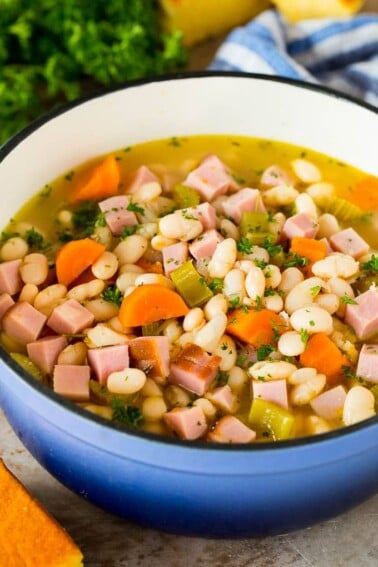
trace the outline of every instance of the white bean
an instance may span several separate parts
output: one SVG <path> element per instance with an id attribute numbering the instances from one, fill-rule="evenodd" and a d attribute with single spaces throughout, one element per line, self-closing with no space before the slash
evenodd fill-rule
<path id="1" fill-rule="evenodd" d="M 237 256 L 237 251 L 235 239 L 228 238 L 217 244 L 216 248 L 212 257 L 209 263 L 208 268 L 209 274 L 211 278 L 224 278 L 227 273 L 231 270 L 236 260 Z"/>
<path id="2" fill-rule="evenodd" d="M 144 203 L 152 200 L 159 196 L 162 192 L 161 184 L 155 181 L 151 182 L 145 183 L 139 187 L 139 189 L 133 193 L 133 201 Z"/>
<path id="3" fill-rule="evenodd" d="M 242 271 L 246 274 L 255 266 L 255 263 L 251 260 L 236 260 L 234 267 Z"/>
<path id="4" fill-rule="evenodd" d="M 316 297 L 314 303 L 323 309 L 329 312 L 327 313 L 333 314 L 337 312 L 339 308 L 340 304 L 340 299 L 336 294 L 332 293 L 324 293 L 326 294 L 321 294 Z"/>
<path id="5" fill-rule="evenodd" d="M 303 159 L 297 159 L 290 162 L 294 172 L 299 179 L 305 183 L 316 183 L 321 182 L 322 178 L 320 170 L 311 162 L 307 160 Z"/>
<path id="6" fill-rule="evenodd" d="M 298 268 L 294 267 L 289 267 L 284 270 L 281 274 L 281 280 L 279 286 L 278 284 L 278 289 L 284 292 L 285 296 L 289 292 L 298 284 L 304 280 L 304 276 L 302 272 Z"/>
<path id="7" fill-rule="evenodd" d="M 163 396 L 163 392 L 161 388 L 154 379 L 150 378 L 147 378 L 144 386 L 141 392 L 143 396 L 148 397 L 152 396 L 154 397 L 159 396 Z"/>
<path id="8" fill-rule="evenodd" d="M 87 353 L 87 348 L 84 342 L 79 341 L 73 344 L 69 345 L 61 351 L 59 355 L 57 360 L 57 364 L 72 365 L 80 365 L 84 364 L 86 359 Z"/>
<path id="9" fill-rule="evenodd" d="M 313 264 L 312 269 L 313 273 L 317 276 L 327 279 L 334 277 L 339 277 L 347 279 L 357 274 L 359 267 L 359 263 L 350 255 L 339 253 L 334 253 L 321 260 L 318 261 Z"/>
<path id="10" fill-rule="evenodd" d="M 325 213 L 320 215 L 318 219 L 318 224 L 319 228 L 317 234 L 318 238 L 329 238 L 333 235 L 341 231 L 341 229 L 337 219 L 335 216 L 329 213 Z"/>
<path id="11" fill-rule="evenodd" d="M 328 334 L 330 334 L 333 330 L 333 321 L 331 315 L 323 309 L 315 305 L 308 305 L 297 310 L 292 313 L 290 320 L 291 325 L 296 331 L 300 332 L 303 330 L 311 334 L 322 332 Z"/>
<path id="12" fill-rule="evenodd" d="M 113 413 L 113 409 L 111 408 L 112 407 L 95 404 L 84 404 L 82 407 L 88 411 L 105 419 L 112 419 Z"/>
<path id="13" fill-rule="evenodd" d="M 71 211 L 64 209 L 59 212 L 57 216 L 57 219 L 59 223 L 67 227 L 71 227 L 72 225 L 72 220 L 73 214 Z"/>
<path id="14" fill-rule="evenodd" d="M 47 307 L 55 304 L 61 300 L 66 296 L 67 292 L 67 288 L 62 284 L 53 284 L 40 291 L 35 298 L 34 302 L 34 306 L 37 310 L 41 310 Z"/>
<path id="15" fill-rule="evenodd" d="M 312 415 L 307 417 L 306 421 L 307 431 L 309 435 L 313 435 L 325 433 L 331 430 L 331 427 L 326 420 L 315 415 Z"/>
<path id="16" fill-rule="evenodd" d="M 149 396 L 144 399 L 142 403 L 142 410 L 143 416 L 146 421 L 157 421 L 161 420 L 168 409 L 163 397 L 159 396 Z"/>
<path id="17" fill-rule="evenodd" d="M 117 288 L 124 294 L 126 290 L 127 289 L 131 286 L 134 286 L 136 280 L 140 274 L 138 273 L 140 272 L 127 272 L 123 273 L 117 278 L 116 283 Z"/>
<path id="18" fill-rule="evenodd" d="M 145 274 L 138 275 L 135 281 L 134 285 L 138 287 L 138 286 L 155 284 L 164 286 L 170 289 L 174 289 L 174 285 L 172 281 L 168 278 L 160 274 L 152 273 L 143 273 Z"/>
<path id="19" fill-rule="evenodd" d="M 142 389 L 146 381 L 146 374 L 142 370 L 134 368 L 125 368 L 125 369 L 111 373 L 108 377 L 107 383 L 107 387 L 110 392 L 118 394 L 124 394 L 124 395 L 136 393 Z"/>
<path id="20" fill-rule="evenodd" d="M 293 186 L 289 185 L 279 185 L 264 191 L 262 195 L 264 203 L 269 206 L 285 206 L 293 204 L 299 193 Z"/>
<path id="21" fill-rule="evenodd" d="M 224 280 L 223 294 L 230 300 L 237 298 L 241 301 L 245 297 L 246 293 L 245 284 L 245 273 L 241 270 L 236 268 L 231 270 L 225 275 Z"/>
<path id="22" fill-rule="evenodd" d="M 170 408 L 171 407 L 186 407 L 191 403 L 191 398 L 189 392 L 180 387 L 176 385 L 169 385 L 165 390 L 165 398 Z"/>
<path id="23" fill-rule="evenodd" d="M 281 296 L 277 294 L 273 294 L 275 295 L 270 295 L 263 298 L 263 302 L 264 307 L 276 313 L 278 313 L 282 311 L 283 307 L 283 300 Z"/>
<path id="24" fill-rule="evenodd" d="M 121 275 L 125 273 L 133 273 L 140 274 L 144 273 L 144 270 L 139 266 L 135 264 L 131 264 L 127 263 L 126 264 L 122 264 L 119 269 L 119 274 Z"/>
<path id="25" fill-rule="evenodd" d="M 326 376 L 323 374 L 316 374 L 316 375 L 298 384 L 291 389 L 289 397 L 290 400 L 293 405 L 301 406 L 307 404 L 319 394 L 324 388 L 326 384 Z"/>
<path id="26" fill-rule="evenodd" d="M 135 264 L 143 255 L 147 249 L 148 245 L 148 240 L 143 236 L 136 234 L 134 234 L 129 236 L 124 240 L 119 243 L 113 251 L 117 258 L 118 258 L 119 264 Z"/>
<path id="27" fill-rule="evenodd" d="M 277 347 L 280 353 L 285 356 L 298 356 L 304 352 L 306 344 L 301 338 L 301 334 L 296 331 L 288 331 L 280 336 Z"/>
<path id="28" fill-rule="evenodd" d="M 20 266 L 19 271 L 21 278 L 25 283 L 29 283 L 37 285 L 37 286 L 41 284 L 47 279 L 48 275 L 48 262 L 47 258 L 43 254 L 33 253 L 25 256 L 23 260 L 23 264 Z"/>
<path id="29" fill-rule="evenodd" d="M 203 231 L 202 223 L 197 219 L 182 211 L 176 211 L 173 213 L 167 215 L 160 219 L 159 224 L 159 229 L 162 235 L 168 238 L 180 240 L 185 242 L 191 240 L 200 235 Z"/>
<path id="30" fill-rule="evenodd" d="M 67 296 L 70 299 L 74 299 L 80 302 L 84 301 L 86 299 L 95 297 L 101 294 L 104 289 L 105 285 L 104 281 L 100 279 L 94 279 L 89 282 L 75 286 L 68 291 Z"/>
<path id="31" fill-rule="evenodd" d="M 248 382 L 247 372 L 238 366 L 234 366 L 229 372 L 228 382 L 227 382 L 233 392 L 238 394 L 244 389 Z"/>
<path id="32" fill-rule="evenodd" d="M 113 236 L 111 230 L 106 226 L 97 226 L 94 230 L 92 236 L 95 240 L 105 246 L 105 247 L 108 251 L 112 246 L 113 242 Z"/>
<path id="33" fill-rule="evenodd" d="M 256 380 L 261 379 L 268 381 L 281 379 L 285 379 L 289 378 L 291 374 L 297 370 L 296 365 L 283 361 L 263 361 L 261 362 L 257 362 L 250 367 L 247 372 L 251 376 Z"/>
<path id="34" fill-rule="evenodd" d="M 268 251 L 264 248 L 257 246 L 253 246 L 251 252 L 247 254 L 248 253 L 240 252 L 238 254 L 238 258 L 242 260 L 246 260 L 251 261 L 254 263 L 256 261 L 268 263 L 269 261 L 269 255 Z"/>
<path id="35" fill-rule="evenodd" d="M 288 378 L 288 383 L 292 385 L 298 385 L 303 383 L 315 377 L 317 373 L 316 369 L 311 367 L 303 367 L 298 369 Z"/>
<path id="36" fill-rule="evenodd" d="M 256 300 L 263 297 L 264 295 L 266 283 L 264 272 L 258 266 L 254 266 L 248 273 L 246 277 L 245 283 L 245 287 L 248 295 L 251 299 Z"/>
<path id="37" fill-rule="evenodd" d="M 23 258 L 28 254 L 29 247 L 26 241 L 20 237 L 16 236 L 8 239 L 4 244 L 1 249 L 1 259 L 4 261 L 10 261 Z"/>
<path id="38" fill-rule="evenodd" d="M 206 418 L 211 420 L 215 417 L 217 412 L 217 408 L 213 405 L 211 401 L 206 398 L 199 398 L 193 402 L 193 405 L 201 408 Z"/>
<path id="39" fill-rule="evenodd" d="M 306 190 L 307 194 L 311 196 L 316 205 L 320 206 L 325 205 L 328 201 L 330 197 L 334 194 L 334 187 L 331 183 L 323 182 L 318 182 L 320 183 L 315 183 L 308 186 Z"/>
<path id="40" fill-rule="evenodd" d="M 267 288 L 272 288 L 274 289 L 278 287 L 281 281 L 281 272 L 278 266 L 277 266 L 273 264 L 268 264 L 263 270 L 264 275 L 266 280 L 266 284 L 265 284 Z"/>
<path id="41" fill-rule="evenodd" d="M 304 213 L 316 221 L 318 217 L 318 212 L 315 204 L 312 198 L 308 193 L 302 193 L 298 195 L 295 201 L 295 208 L 297 213 Z"/>
<path id="42" fill-rule="evenodd" d="M 117 256 L 113 253 L 106 250 L 92 265 L 92 272 L 94 276 L 98 279 L 103 280 L 108 280 L 117 272 L 118 268 L 118 260 Z"/>
<path id="43" fill-rule="evenodd" d="M 187 332 L 192 331 L 201 325 L 204 321 L 204 314 L 201 308 L 197 307 L 191 309 L 184 318 L 183 323 L 183 329 Z"/>
<path id="44" fill-rule="evenodd" d="M 21 290 L 18 300 L 19 301 L 25 301 L 33 305 L 36 298 L 39 292 L 38 287 L 34 284 L 25 284 Z"/>
<path id="45" fill-rule="evenodd" d="M 179 339 L 183 332 L 182 328 L 176 319 L 172 319 L 165 322 L 162 329 L 163 335 L 167 337 L 169 342 L 172 344 L 176 342 Z"/>
<path id="46" fill-rule="evenodd" d="M 348 297 L 352 299 L 355 297 L 354 291 L 351 285 L 343 279 L 338 277 L 333 277 L 328 280 L 328 285 L 331 293 L 335 294 L 339 297 Z"/>
<path id="47" fill-rule="evenodd" d="M 157 222 L 147 222 L 138 226 L 137 231 L 136 229 L 136 234 L 140 235 L 150 240 L 157 235 L 158 230 L 158 226 Z"/>
<path id="48" fill-rule="evenodd" d="M 204 313 L 207 320 L 211 319 L 215 316 L 220 313 L 227 313 L 228 308 L 228 304 L 226 299 L 222 293 L 214 295 L 205 305 L 204 308 Z"/>
<path id="49" fill-rule="evenodd" d="M 117 315 L 119 310 L 116 304 L 107 301 L 99 298 L 95 299 L 84 301 L 84 305 L 94 316 L 96 321 L 105 321 Z"/>
<path id="50" fill-rule="evenodd" d="M 351 425 L 353 424 L 369 418 L 375 415 L 375 399 L 373 393 L 363 386 L 355 386 L 348 392 L 344 403 L 343 414 L 343 421 L 345 425 Z"/>
<path id="51" fill-rule="evenodd" d="M 227 318 L 224 313 L 220 313 L 216 315 L 202 327 L 199 331 L 195 333 L 192 342 L 197 345 L 201 347 L 208 352 L 212 353 L 216 350 L 221 339 L 225 332 L 227 325 Z"/>
<path id="52" fill-rule="evenodd" d="M 227 335 L 223 335 L 214 353 L 216 355 L 220 357 L 221 361 L 219 367 L 221 371 L 227 371 L 231 370 L 234 366 L 236 362 L 237 356 L 237 352 L 235 343 L 232 338 Z"/>
<path id="53" fill-rule="evenodd" d="M 312 277 L 298 283 L 287 295 L 285 301 L 285 309 L 287 313 L 291 314 L 298 309 L 312 304 L 320 291 L 326 287 L 325 281 L 317 277 Z"/>
<path id="54" fill-rule="evenodd" d="M 237 241 L 240 237 L 240 233 L 238 228 L 233 222 L 228 219 L 222 219 L 220 223 L 220 231 L 222 235 L 226 238 L 230 237 Z"/>
<path id="55" fill-rule="evenodd" d="M 152 238 L 151 241 L 151 246 L 154 250 L 158 251 L 162 251 L 165 247 L 172 245 L 178 242 L 178 240 L 176 239 L 167 238 L 167 237 L 158 234 Z"/>
<path id="56" fill-rule="evenodd" d="M 100 323 L 87 331 L 87 337 L 86 341 L 91 348 L 108 346 L 124 344 L 128 341 L 128 337 L 124 333 L 119 333 L 113 330 L 106 325 Z"/>

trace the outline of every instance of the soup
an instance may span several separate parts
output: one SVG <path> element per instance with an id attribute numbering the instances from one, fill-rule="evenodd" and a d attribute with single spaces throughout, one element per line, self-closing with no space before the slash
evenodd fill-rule
<path id="1" fill-rule="evenodd" d="M 46 186 L 14 216 L 2 234 L 0 285 L 1 342 L 16 361 L 58 394 L 107 419 L 159 434 L 224 443 L 245 443 L 275 441 L 322 433 L 375 416 L 378 376 L 378 294 L 375 285 L 378 278 L 377 179 L 336 160 L 308 150 L 273 141 L 233 136 L 199 136 L 156 141 L 125 148 L 81 165 Z"/>

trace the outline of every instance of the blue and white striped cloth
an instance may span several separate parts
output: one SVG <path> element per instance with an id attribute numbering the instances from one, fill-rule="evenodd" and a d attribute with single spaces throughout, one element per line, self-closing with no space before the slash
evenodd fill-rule
<path id="1" fill-rule="evenodd" d="M 267 10 L 244 27 L 234 29 L 219 49 L 210 67 L 213 70 L 252 72 L 278 75 L 323 84 L 353 96 L 362 98 L 371 104 L 378 106 L 378 15 L 361 14 L 348 19 L 319 19 L 305 20 L 295 25 L 290 25 L 274 10 Z"/>

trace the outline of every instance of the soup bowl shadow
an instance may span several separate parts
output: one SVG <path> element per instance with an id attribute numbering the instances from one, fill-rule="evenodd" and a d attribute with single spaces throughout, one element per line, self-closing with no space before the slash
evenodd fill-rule
<path id="1" fill-rule="evenodd" d="M 199 441 L 187 442 L 122 427 L 91 414 L 58 396 L 48 388 L 31 377 L 1 349 L 0 404 L 11 426 L 32 455 L 56 478 L 73 491 L 110 512 L 151 527 L 178 534 L 208 537 L 243 537 L 282 533 L 307 526 L 341 513 L 375 494 L 378 486 L 378 421 L 376 417 L 349 427 L 316 436 L 277 443 L 221 445 Z M 39 189 L 62 173 L 95 156 L 123 147 L 155 139 L 198 134 L 233 134 L 280 140 L 319 151 L 376 175 L 376 141 L 378 129 L 378 115 L 375 109 L 328 90 L 298 82 L 258 75 L 210 73 L 196 73 L 135 82 L 113 91 L 86 98 L 51 113 L 36 121 L 0 149 L 0 185 L 8 193 L 0 212 L 1 227 Z"/>

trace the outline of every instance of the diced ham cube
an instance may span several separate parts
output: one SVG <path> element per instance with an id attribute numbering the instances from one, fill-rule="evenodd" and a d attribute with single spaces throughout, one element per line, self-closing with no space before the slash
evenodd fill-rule
<path id="1" fill-rule="evenodd" d="M 137 169 L 135 173 L 131 182 L 127 188 L 127 193 L 134 193 L 142 186 L 147 183 L 152 182 L 159 182 L 158 177 L 146 166 L 143 165 Z"/>
<path id="2" fill-rule="evenodd" d="M 367 253 L 369 249 L 369 244 L 352 228 L 347 228 L 332 235 L 329 239 L 332 247 L 336 250 L 343 253 L 351 256 L 355 259 Z"/>
<path id="3" fill-rule="evenodd" d="M 134 366 L 142 370 L 147 373 L 149 377 L 166 377 L 169 373 L 169 364 L 170 360 L 169 349 L 169 341 L 167 337 L 163 336 L 146 336 L 144 337 L 138 337 L 129 341 L 129 347 L 130 357 Z"/>
<path id="4" fill-rule="evenodd" d="M 41 313 L 27 302 L 19 302 L 10 308 L 5 314 L 2 321 L 4 331 L 9 335 L 19 342 L 26 344 L 36 340 L 40 334 L 46 321 L 47 317 Z"/>
<path id="5" fill-rule="evenodd" d="M 55 307 L 50 317 L 47 322 L 47 325 L 58 334 L 75 334 L 92 325 L 94 319 L 94 315 L 77 301 L 73 299 L 70 299 Z"/>
<path id="6" fill-rule="evenodd" d="M 53 390 L 58 394 L 70 400 L 80 402 L 88 401 L 90 397 L 89 380 L 90 382 L 90 367 L 85 365 L 57 365 L 54 367 L 53 380 Z"/>
<path id="7" fill-rule="evenodd" d="M 287 384 L 285 379 L 280 380 L 274 380 L 265 382 L 259 381 L 253 381 L 252 384 L 253 394 L 253 398 L 256 398 L 271 402 L 285 409 L 288 409 L 288 405 Z"/>
<path id="8" fill-rule="evenodd" d="M 9 294 L 10 293 L 2 293 L 0 296 L 0 321 L 11 306 L 12 307 L 15 303 L 15 302 Z"/>
<path id="9" fill-rule="evenodd" d="M 237 399 L 235 395 L 228 384 L 217 388 L 216 388 L 211 392 L 208 393 L 206 397 L 216 406 L 224 411 L 231 413 L 235 410 L 237 401 Z"/>
<path id="10" fill-rule="evenodd" d="M 21 259 L 18 259 L 10 261 L 2 262 L 0 265 L 0 293 L 8 293 L 9 295 L 13 295 L 19 292 L 23 286 L 23 282 L 20 275 L 19 271 L 22 261 Z"/>
<path id="11" fill-rule="evenodd" d="M 378 330 L 378 289 L 369 289 L 369 290 L 354 298 L 355 304 L 346 304 L 345 322 L 353 328 L 360 340 L 367 338 Z"/>
<path id="12" fill-rule="evenodd" d="M 50 374 L 53 370 L 60 353 L 68 344 L 66 337 L 62 336 L 49 336 L 27 344 L 27 352 L 30 359 L 47 374 Z"/>
<path id="13" fill-rule="evenodd" d="M 202 203 L 194 207 L 192 207 L 185 209 L 187 216 L 192 216 L 199 220 L 203 226 L 204 230 L 214 229 L 216 226 L 216 210 L 211 204 L 207 203 Z"/>
<path id="14" fill-rule="evenodd" d="M 233 416 L 223 416 L 216 424 L 213 430 L 208 434 L 208 438 L 210 441 L 222 443 L 249 443 L 254 441 L 257 433 L 242 423 L 240 420 Z"/>
<path id="15" fill-rule="evenodd" d="M 164 269 L 165 274 L 168 275 L 187 261 L 188 257 L 188 244 L 185 242 L 180 242 L 167 246 L 162 250 Z"/>
<path id="16" fill-rule="evenodd" d="M 186 179 L 183 181 L 183 185 L 196 189 L 206 201 L 211 201 L 219 195 L 224 194 L 230 189 L 236 190 L 239 187 L 227 170 L 225 166 L 218 157 L 214 155 L 210 155 L 202 161 L 199 167 L 190 172 Z"/>
<path id="17" fill-rule="evenodd" d="M 359 356 L 357 369 L 356 374 L 361 377 L 365 380 L 369 382 L 378 383 L 378 344 L 364 344 L 360 352 Z"/>
<path id="18" fill-rule="evenodd" d="M 198 237 L 189 245 L 189 249 L 191 254 L 196 260 L 204 258 L 211 258 L 216 248 L 217 244 L 223 240 L 222 236 L 219 232 L 214 229 L 210 229 L 212 230 L 205 231 L 202 235 Z"/>
<path id="19" fill-rule="evenodd" d="M 309 403 L 318 416 L 328 420 L 337 420 L 341 418 L 346 397 L 346 392 L 343 386 L 339 385 L 319 395 Z"/>
<path id="20" fill-rule="evenodd" d="M 188 440 L 194 440 L 203 436 L 207 430 L 207 425 L 205 416 L 203 411 L 199 406 L 194 406 L 190 408 L 175 408 L 164 415 L 164 420 L 168 427 L 174 431 L 180 438 Z"/>
<path id="21" fill-rule="evenodd" d="M 129 356 L 128 347 L 125 343 L 121 345 L 107 346 L 106 347 L 89 349 L 87 353 L 89 363 L 100 383 L 106 385 L 108 376 L 113 372 L 120 371 L 129 367 Z"/>
<path id="22" fill-rule="evenodd" d="M 216 355 L 210 355 L 197 345 L 190 344 L 185 346 L 175 361 L 171 365 L 169 379 L 170 382 L 181 386 L 189 391 L 201 396 L 206 392 L 215 377 L 221 361 L 220 357 Z"/>
<path id="23" fill-rule="evenodd" d="M 265 169 L 261 177 L 260 184 L 262 188 L 266 189 L 278 186 L 287 184 L 291 185 L 295 182 L 292 177 L 278 165 L 272 165 Z"/>
<path id="24" fill-rule="evenodd" d="M 310 216 L 305 213 L 298 213 L 288 218 L 285 223 L 283 229 L 283 234 L 289 239 L 297 237 L 315 238 L 318 230 L 318 224 Z"/>
<path id="25" fill-rule="evenodd" d="M 126 210 L 130 203 L 130 197 L 123 195 L 111 197 L 99 203 L 100 210 L 105 213 L 105 220 L 113 235 L 120 236 L 126 226 L 135 226 L 138 222 L 137 218 L 134 212 Z"/>
<path id="26" fill-rule="evenodd" d="M 222 207 L 225 215 L 232 218 L 237 223 L 239 223 L 242 217 L 242 213 L 246 211 L 250 211 L 267 212 L 258 189 L 244 188 L 239 191 L 222 202 Z"/>

